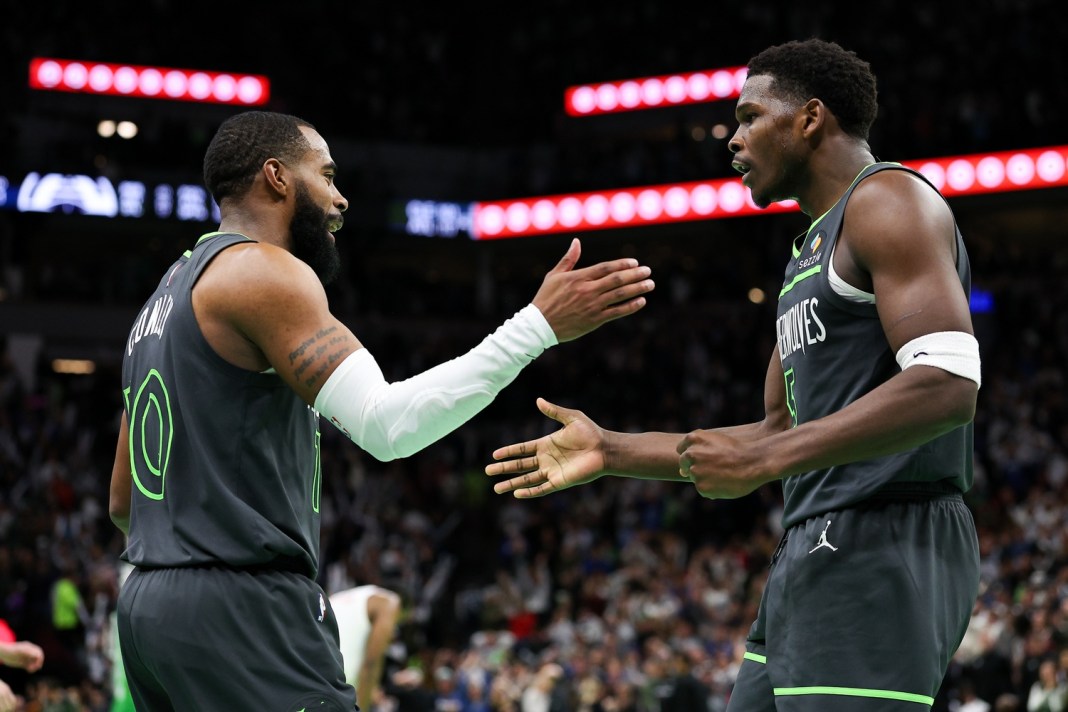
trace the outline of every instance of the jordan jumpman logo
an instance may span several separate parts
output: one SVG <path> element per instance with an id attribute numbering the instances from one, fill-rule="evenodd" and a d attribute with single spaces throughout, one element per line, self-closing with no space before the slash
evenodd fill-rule
<path id="1" fill-rule="evenodd" d="M 817 545 L 808 553 L 810 554 L 821 548 L 825 547 L 837 552 L 838 548 L 829 543 L 827 536 L 827 532 L 831 523 L 829 519 L 826 525 L 820 536 Z"/>

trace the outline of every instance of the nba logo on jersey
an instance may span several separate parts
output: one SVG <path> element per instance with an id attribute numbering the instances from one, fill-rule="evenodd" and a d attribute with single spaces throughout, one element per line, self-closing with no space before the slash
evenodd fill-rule
<path id="1" fill-rule="evenodd" d="M 317 622 L 323 622 L 325 615 L 326 610 L 326 606 L 325 599 L 321 592 L 319 595 L 319 614 L 317 618 Z"/>

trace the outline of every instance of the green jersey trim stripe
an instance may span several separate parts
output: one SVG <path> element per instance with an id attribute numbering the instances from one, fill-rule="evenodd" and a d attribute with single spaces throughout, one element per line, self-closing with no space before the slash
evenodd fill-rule
<path id="1" fill-rule="evenodd" d="M 812 687 L 777 688 L 773 689 L 775 696 L 828 695 L 886 699 L 917 703 L 932 706 L 935 698 L 929 696 L 889 690 L 820 686 L 811 686 Z"/>
<path id="2" fill-rule="evenodd" d="M 246 240 L 253 241 L 251 238 L 240 233 L 226 233 L 219 231 L 213 231 L 203 235 L 197 240 L 196 245 L 198 245 L 205 240 L 218 235 L 225 234 L 236 234 L 246 238 Z"/>
<path id="3" fill-rule="evenodd" d="M 811 234 L 812 230 L 834 207 L 833 205 L 819 217 L 811 223 L 805 234 L 805 239 L 801 244 L 803 245 Z M 794 259 L 798 258 L 801 254 L 802 248 L 798 246 L 796 239 L 792 244 L 792 255 Z"/>
<path id="4" fill-rule="evenodd" d="M 753 661 L 762 664 L 766 664 L 767 658 L 765 656 L 750 652 L 745 652 L 742 659 Z"/>
<path id="5" fill-rule="evenodd" d="M 812 229 L 834 208 L 833 204 L 828 210 L 824 212 L 821 216 L 812 222 L 806 232 L 806 242 L 811 233 Z M 846 193 L 857 182 L 864 170 L 872 166 L 878 164 L 874 163 L 864 166 L 851 183 L 849 188 L 847 188 Z M 792 254 L 794 259 L 800 256 L 802 250 L 797 246 L 796 241 L 792 246 Z M 882 162 L 894 165 L 901 165 L 900 163 L 888 162 Z"/>
<path id="6" fill-rule="evenodd" d="M 779 298 L 780 298 L 791 290 L 800 282 L 821 272 L 822 270 L 822 265 L 817 265 L 796 275 L 791 281 L 791 282 L 783 287 L 779 294 Z"/>

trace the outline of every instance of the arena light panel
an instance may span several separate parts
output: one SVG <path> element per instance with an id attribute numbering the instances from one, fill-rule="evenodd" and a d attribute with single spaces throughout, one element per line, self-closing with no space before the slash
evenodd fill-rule
<path id="1" fill-rule="evenodd" d="M 691 73 L 657 76 L 574 86 L 565 89 L 565 109 L 570 116 L 588 116 L 670 106 L 732 99 L 738 96 L 747 75 L 747 67 L 733 67 Z"/>
<path id="2" fill-rule="evenodd" d="M 213 103 L 246 106 L 259 106 L 267 103 L 270 93 L 270 82 L 265 76 L 232 73 L 46 58 L 35 58 L 30 62 L 29 85 L 33 89 L 104 95 L 124 96 L 204 103 Z"/>
<path id="3" fill-rule="evenodd" d="M 795 201 L 776 202 L 764 209 L 758 208 L 739 178 L 715 180 L 474 203 L 471 221 L 472 239 L 487 240 L 550 234 L 563 232 L 574 233 L 603 229 L 714 219 L 748 215 L 797 211 L 798 207 Z M 918 171 L 947 197 L 1007 192 L 1068 185 L 1068 146 L 1053 147 L 908 161 L 903 164 Z"/>

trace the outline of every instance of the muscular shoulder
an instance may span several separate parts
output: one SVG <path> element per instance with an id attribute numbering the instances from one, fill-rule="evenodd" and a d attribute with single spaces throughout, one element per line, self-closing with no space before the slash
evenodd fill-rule
<path id="1" fill-rule="evenodd" d="M 249 243 L 236 245 L 220 253 L 205 270 L 195 288 L 197 303 L 220 315 L 269 312 L 278 306 L 296 301 L 325 300 L 325 293 L 319 280 L 309 266 L 282 248 L 263 243 Z"/>
<path id="2" fill-rule="evenodd" d="M 846 207 L 844 232 L 850 253 L 862 268 L 868 260 L 883 254 L 935 251 L 954 250 L 954 221 L 951 211 L 941 196 L 927 183 L 912 173 L 900 170 L 884 170 L 863 180 L 854 190 Z"/>

